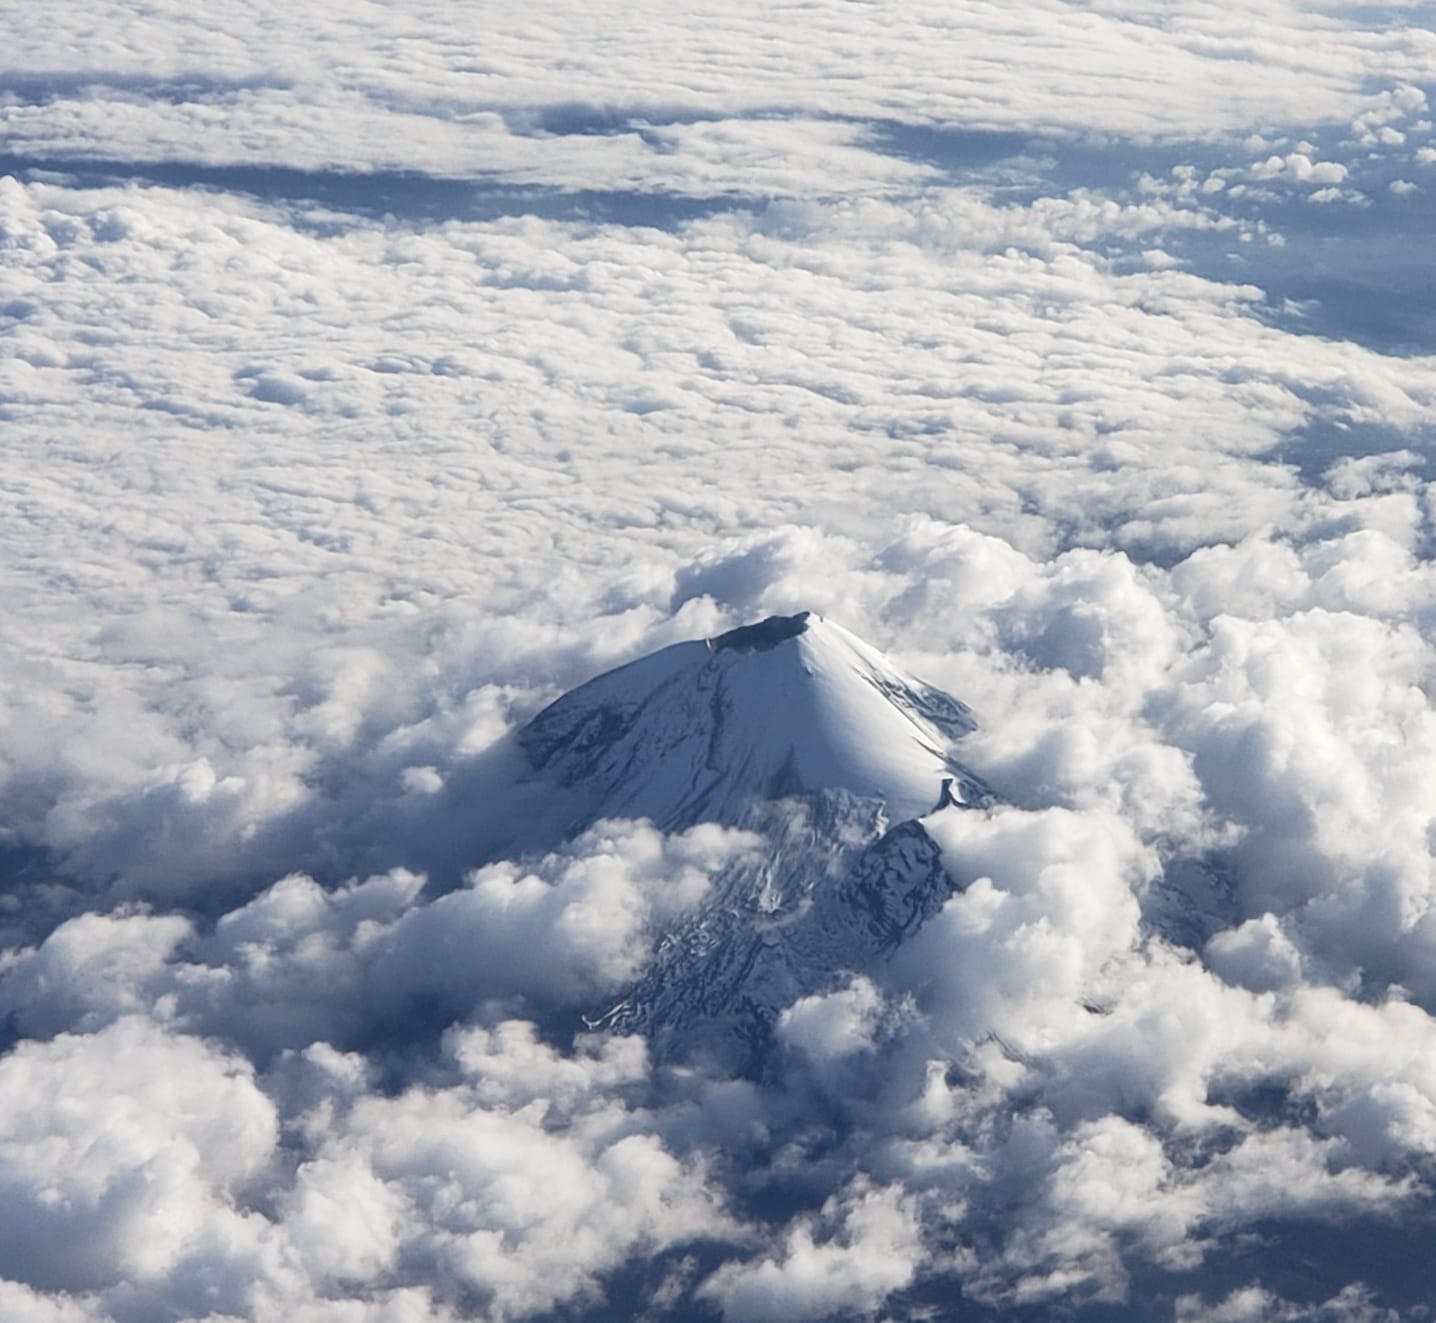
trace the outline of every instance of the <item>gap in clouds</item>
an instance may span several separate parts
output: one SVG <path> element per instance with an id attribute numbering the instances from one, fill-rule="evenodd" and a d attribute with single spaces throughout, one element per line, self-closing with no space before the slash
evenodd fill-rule
<path id="1" fill-rule="evenodd" d="M 335 234 L 346 227 L 341 213 L 368 221 L 389 219 L 402 225 L 429 226 L 455 221 L 478 223 L 516 217 L 673 230 L 691 220 L 763 206 L 764 198 L 734 196 L 696 197 L 681 194 L 547 188 L 503 182 L 501 178 L 448 178 L 425 173 L 318 171 L 277 166 L 221 165 L 169 161 L 143 162 L 0 155 L 0 175 L 44 178 L 82 188 L 153 185 L 176 190 L 206 190 L 246 196 L 269 206 L 295 209 L 292 218 L 296 230 Z M 325 209 L 318 217 L 306 213 L 310 206 Z"/>
<path id="2" fill-rule="evenodd" d="M 1168 262 L 1217 282 L 1257 284 L 1266 296 L 1259 315 L 1286 330 L 1354 341 L 1384 354 L 1411 356 L 1436 352 L 1436 275 L 1426 266 L 1413 273 L 1407 259 L 1436 232 L 1436 164 L 1417 154 L 1432 132 L 1424 119 L 1413 133 L 1405 120 L 1424 113 L 1424 105 L 1394 119 L 1401 142 L 1354 141 L 1352 126 L 1288 126 L 1266 138 L 1243 143 L 1178 139 L 1155 142 L 1074 134 L 1060 138 L 904 124 L 875 124 L 873 142 L 900 157 L 938 167 L 949 185 L 987 184 L 1002 203 L 1030 205 L 1065 194 L 1138 205 L 1145 199 L 1167 199 L 1231 225 L 1173 227 L 1121 243 L 1106 239 L 1098 249 L 1115 262 Z M 1270 179 L 1277 157 L 1290 177 Z"/>
<path id="3" fill-rule="evenodd" d="M 1192 1270 L 1172 1272 L 1138 1266 L 1131 1272 L 1130 1299 L 1090 1303 L 1080 1309 L 1071 1301 L 1024 1304 L 1020 1301 L 987 1302 L 966 1297 L 963 1289 L 971 1284 L 966 1274 L 937 1272 L 887 1299 L 888 1316 L 941 1319 L 944 1323 L 1048 1323 L 1055 1317 L 1089 1320 L 1093 1323 L 1149 1323 L 1164 1318 L 1207 1320 L 1216 1323 L 1270 1323 L 1277 1318 L 1295 1323 L 1414 1323 L 1432 1317 L 1429 1245 L 1436 1223 L 1429 1215 L 1415 1215 L 1398 1222 L 1388 1218 L 1355 1218 L 1336 1224 L 1287 1223 L 1276 1219 L 1253 1225 L 1250 1234 Z M 1195 1313 L 1199 1301 L 1214 1307 L 1255 1283 L 1270 1293 L 1270 1306 L 1294 1308 L 1295 1313 Z M 1376 1263 L 1381 1264 L 1382 1304 L 1366 1306 L 1358 1292 L 1341 1301 L 1343 1289 L 1369 1278 Z M 1382 1306 L 1399 1308 L 1400 1314 L 1386 1312 Z M 596 1323 L 602 1313 L 588 1316 Z"/>
<path id="4" fill-rule="evenodd" d="M 176 78 L 162 78 L 140 73 L 127 74 L 116 70 L 101 72 L 31 74 L 12 67 L 0 70 L 0 106 L 32 105 L 47 106 L 62 101 L 112 92 L 117 92 L 137 101 L 148 101 L 177 106 L 199 102 L 223 102 L 238 93 L 290 89 L 294 82 L 270 74 L 236 78 L 195 71 Z"/>
<path id="5" fill-rule="evenodd" d="M 1380 0 L 1374 0 L 1370 3 L 1361 3 L 1337 3 L 1320 5 L 1323 12 L 1333 17 L 1377 29 L 1398 29 L 1416 27 L 1436 30 L 1436 5 L 1427 0 L 1408 0 L 1404 3 L 1384 3 Z"/>
<path id="6" fill-rule="evenodd" d="M 1305 483 L 1315 486 L 1336 466 L 1347 460 L 1358 461 L 1388 456 L 1402 472 L 1409 473 L 1415 481 L 1429 480 L 1436 475 L 1436 428 L 1400 429 L 1379 423 L 1340 421 L 1317 415 L 1288 435 L 1271 453 L 1272 459 L 1293 465 Z"/>

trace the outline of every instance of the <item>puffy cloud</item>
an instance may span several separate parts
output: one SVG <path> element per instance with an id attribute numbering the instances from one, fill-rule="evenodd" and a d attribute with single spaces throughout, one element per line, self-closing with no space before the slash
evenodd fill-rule
<path id="1" fill-rule="evenodd" d="M 696 1238 L 728 1238 L 736 1232 L 698 1163 L 677 1159 L 620 1098 L 622 1087 L 643 1081 L 647 1071 L 642 1046 L 592 1041 L 571 1058 L 538 1044 L 530 1026 L 512 1023 L 454 1036 L 449 1047 L 468 1082 L 441 1089 L 417 1087 L 393 1097 L 361 1096 L 324 1127 L 316 1153 L 298 1172 L 284 1226 L 308 1263 L 334 1281 L 369 1280 L 402 1255 L 422 1263 L 444 1290 L 476 1296 L 497 1318 L 529 1314 L 572 1298 L 601 1298 L 600 1275 L 637 1254 L 649 1255 Z M 337 1200 L 344 1202 L 340 1221 L 329 1214 Z"/>
<path id="2" fill-rule="evenodd" d="M 1253 179 L 1285 179 L 1304 184 L 1325 185 L 1339 184 L 1347 178 L 1347 168 L 1338 162 L 1313 161 L 1310 156 L 1302 152 L 1292 152 L 1283 157 L 1274 155 L 1253 166 L 1251 172 Z"/>
<path id="3" fill-rule="evenodd" d="M 424 877 L 400 870 L 326 890 L 309 877 L 291 874 L 219 920 L 202 936 L 186 918 L 145 914 L 82 915 L 59 926 L 36 948 L 13 952 L 0 980 L 0 1004 L 29 1035 L 98 1027 L 137 1011 L 242 1043 L 257 1054 L 319 1041 L 351 1043 L 422 1020 L 432 1033 L 492 1000 L 596 1010 L 595 999 L 632 981 L 657 939 L 704 898 L 712 875 L 754 849 L 754 834 L 707 824 L 667 837 L 644 822 L 598 824 L 566 849 L 522 866 L 506 862 L 480 869 L 464 887 L 433 899 L 421 897 Z"/>
<path id="4" fill-rule="evenodd" d="M 1306 1305 L 1288 1301 L 1258 1284 L 1236 1289 L 1218 1302 L 1207 1304 L 1198 1295 L 1183 1295 L 1175 1301 L 1175 1318 L 1182 1323 L 1265 1323 L 1269 1320 L 1315 1320 L 1319 1323 L 1393 1323 L 1399 1317 L 1398 1312 L 1372 1304 L 1370 1290 L 1362 1284 L 1351 1284 L 1321 1304 Z"/>
<path id="5" fill-rule="evenodd" d="M 7 1319 L 13 1319 L 17 1323 L 98 1323 L 103 1317 L 98 1307 L 80 1297 L 40 1293 L 18 1283 L 6 1281 L 0 1283 L 0 1303 Z"/>
<path id="6" fill-rule="evenodd" d="M 155 986 L 179 945 L 194 934 L 191 923 L 178 915 L 88 914 L 71 919 L 55 929 L 37 950 L 10 952 L 0 1002 L 26 1033 L 48 1036 L 67 1029 L 89 1032 L 125 1015 L 144 1012 L 154 1004 Z"/>
<path id="7" fill-rule="evenodd" d="M 239 1201 L 265 1171 L 278 1138 L 275 1108 L 257 1087 L 248 1064 L 192 1038 L 170 1035 L 140 1017 L 129 1017 L 92 1036 L 63 1035 L 47 1043 L 21 1043 L 0 1061 L 0 1090 L 8 1100 L 0 1132 L 0 1177 L 7 1211 L 3 1273 L 12 1280 L 48 1289 L 85 1290 L 181 1277 L 209 1258 L 244 1258 L 261 1252 L 267 1224 Z"/>
<path id="8" fill-rule="evenodd" d="M 1007 648 L 1042 669 L 1063 669 L 1075 678 L 1104 678 L 1126 692 L 1147 690 L 1170 664 L 1180 641 L 1170 618 L 1139 572 L 1127 559 L 1077 551 L 1061 558 L 1046 581 L 1015 593 L 999 617 Z M 1108 675 L 1112 668 L 1130 669 L 1134 674 Z"/>
<path id="9" fill-rule="evenodd" d="M 961 889 L 896 957 L 902 982 L 914 988 L 944 1034 L 970 1039 L 992 1032 L 1035 1046 L 1062 1032 L 1065 1020 L 1078 1011 L 1077 999 L 1107 961 L 1130 948 L 1136 937 L 1139 912 L 1135 891 L 1152 867 L 1152 859 L 1119 818 L 1054 809 L 1035 814 L 1009 808 L 945 813 L 928 820 L 950 871 Z"/>
<path id="10" fill-rule="evenodd" d="M 783 1011 L 777 1027 L 778 1038 L 818 1062 L 836 1060 L 871 1047 L 881 1005 L 880 995 L 869 979 L 858 977 L 840 992 L 801 998 Z"/>
<path id="11" fill-rule="evenodd" d="M 1299 982 L 1301 977 L 1301 953 L 1283 930 L 1275 917 L 1268 913 L 1232 928 L 1216 933 L 1206 945 L 1204 955 L 1207 964 L 1229 983 L 1256 991 L 1267 991 Z"/>
<path id="12" fill-rule="evenodd" d="M 788 1229 L 779 1255 L 748 1263 L 723 1265 L 703 1286 L 699 1294 L 719 1303 L 725 1318 L 740 1323 L 766 1323 L 770 1320 L 813 1320 L 833 1315 L 875 1312 L 891 1293 L 909 1284 L 923 1256 L 919 1223 L 912 1204 L 895 1188 L 872 1188 L 861 1183 L 831 1198 L 817 1219 L 800 1219 Z"/>
<path id="13" fill-rule="evenodd" d="M 484 1298 L 494 1316 L 521 1316 L 575 1297 L 599 1298 L 601 1275 L 632 1257 L 698 1238 L 732 1239 L 737 1231 L 696 1159 L 678 1159 L 622 1094 L 646 1083 L 643 1044 L 595 1039 L 571 1056 L 541 1045 L 528 1024 L 466 1031 L 449 1044 L 460 1081 L 384 1097 L 355 1065 L 322 1046 L 280 1064 L 293 1082 L 279 1089 L 299 1151 L 292 1172 L 273 1188 L 279 1117 L 247 1064 L 131 1016 L 95 1034 L 20 1045 L 0 1065 L 8 1112 L 0 1142 L 0 1174 L 10 1211 L 5 1268 L 18 1316 L 40 1319 L 141 1318 L 163 1307 L 259 1318 L 277 1311 L 308 1318 L 441 1319 L 452 1316 L 440 1296 Z M 432 1289 L 400 1286 L 400 1259 L 426 1265 Z"/>
<path id="14" fill-rule="evenodd" d="M 1173 735 L 1193 751 L 1194 766 L 1212 803 L 1246 832 L 1236 849 L 1244 882 L 1242 900 L 1248 914 L 1302 912 L 1307 938 L 1351 972 L 1351 962 L 1367 967 L 1371 976 L 1393 982 L 1423 978 L 1413 947 L 1425 943 L 1421 924 L 1431 887 L 1429 816 L 1423 790 L 1436 748 L 1430 710 L 1422 689 L 1430 658 L 1413 627 L 1316 607 L 1276 622 L 1218 618 L 1175 703 Z M 1359 932 L 1350 926 L 1358 910 L 1364 916 Z"/>

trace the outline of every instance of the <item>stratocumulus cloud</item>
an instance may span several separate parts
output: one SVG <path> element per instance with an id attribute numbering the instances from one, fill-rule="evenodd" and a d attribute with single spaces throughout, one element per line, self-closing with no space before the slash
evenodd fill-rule
<path id="1" fill-rule="evenodd" d="M 1434 716 L 1436 331 L 1415 253 L 1431 222 L 1433 37 L 1405 7 L 1110 5 L 652 6 L 251 5 L 225 14 L 116 3 L 49 5 L 10 24 L 0 83 L 0 586 L 0 1012 L 0 1314 L 27 1323 L 144 1323 L 155 1318 L 431 1323 L 468 1318 L 1077 1317 L 1380 1320 L 1423 1316 L 1436 1149 L 1436 720 Z M 833 618 L 977 711 L 959 752 L 992 794 L 924 821 L 944 892 L 894 951 L 778 997 L 763 1066 L 738 1072 L 613 1025 L 634 985 L 712 905 L 816 828 L 802 815 L 673 831 L 612 819 L 515 858 L 503 813 L 536 815 L 540 788 L 514 797 L 518 729 L 563 690 L 662 646 L 802 610 Z"/>

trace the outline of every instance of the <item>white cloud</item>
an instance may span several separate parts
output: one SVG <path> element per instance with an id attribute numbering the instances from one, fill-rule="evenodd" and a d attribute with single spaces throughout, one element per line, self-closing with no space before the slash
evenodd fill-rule
<path id="1" fill-rule="evenodd" d="M 1208 965 L 1230 983 L 1256 991 L 1267 991 L 1299 982 L 1301 977 L 1301 954 L 1272 914 L 1268 913 L 1214 935 L 1204 948 L 1204 957 Z"/>
<path id="2" fill-rule="evenodd" d="M 555 1108 L 541 1097 L 525 1105 L 504 1106 L 486 1085 L 496 1079 L 517 1081 L 526 1064 L 544 1055 L 525 1031 L 511 1026 L 481 1049 L 470 1035 L 454 1044 L 460 1062 L 478 1083 L 439 1090 L 415 1088 L 393 1098 L 371 1096 L 358 1100 L 342 1122 L 329 1128 L 315 1158 L 300 1170 L 293 1195 L 296 1221 L 284 1223 L 308 1261 L 316 1258 L 331 1279 L 369 1278 L 401 1253 L 424 1264 L 446 1291 L 470 1293 L 498 1317 L 525 1315 L 569 1299 L 597 1297 L 599 1275 L 637 1253 L 650 1254 L 697 1237 L 731 1237 L 734 1229 L 698 1165 L 681 1162 L 604 1088 L 632 1077 L 630 1062 L 614 1076 L 611 1050 L 600 1048 L 590 1057 L 586 1083 L 550 1050 L 550 1065 L 577 1087 Z M 325 1210 L 343 1191 L 350 1227 L 336 1226 Z"/>
<path id="3" fill-rule="evenodd" d="M 871 1047 L 881 1007 L 881 996 L 869 980 L 859 977 L 839 992 L 801 998 L 783 1011 L 777 1026 L 777 1035 L 783 1043 L 795 1047 L 817 1062 L 836 1060 Z"/>
<path id="4" fill-rule="evenodd" d="M 703 900 L 713 874 L 754 847 L 754 835 L 706 824 L 669 838 L 644 823 L 602 823 L 586 832 L 564 853 L 547 856 L 530 869 L 505 862 L 479 869 L 462 888 L 408 913 L 377 943 L 369 976 L 381 995 L 401 1003 L 407 997 L 430 998 L 459 1009 L 488 997 L 520 996 L 543 1003 L 579 1004 L 634 979 L 656 939 Z"/>
<path id="5" fill-rule="evenodd" d="M 103 1317 L 98 1308 L 82 1297 L 39 1293 L 18 1283 L 6 1281 L 0 1283 L 0 1305 L 6 1318 L 18 1323 L 98 1323 Z"/>
<path id="6" fill-rule="evenodd" d="M 843 133 L 820 122 L 833 113 L 907 124 L 1194 136 L 1243 133 L 1255 126 L 1335 121 L 1380 126 L 1415 111 L 1431 41 L 1419 24 L 1364 34 L 1288 2 L 1247 10 L 1239 31 L 1192 3 L 1155 15 L 1143 4 L 1114 4 L 1089 12 L 1031 3 L 997 12 L 975 4 L 912 7 L 897 24 L 864 10 L 825 2 L 806 11 L 799 35 L 773 15 L 742 16 L 720 6 L 626 10 L 621 18 L 571 2 L 542 13 L 503 5 L 487 16 L 481 43 L 441 5 L 413 0 L 400 9 L 366 8 L 358 19 L 331 3 L 308 7 L 302 18 L 275 5 L 200 22 L 182 6 L 162 6 L 137 16 L 120 3 L 97 10 L 70 2 L 53 8 L 45 33 L 19 26 L 9 53 L 22 88 L 43 92 L 3 108 L 8 141 L 97 156 L 96 143 L 127 157 L 199 159 L 324 167 L 405 168 L 452 174 L 497 170 L 580 185 L 595 172 L 629 181 L 634 172 L 701 175 L 713 138 L 744 115 L 807 115 L 817 136 Z M 679 138 L 677 155 L 660 159 L 629 125 L 633 120 Z M 561 82 L 552 76 L 545 56 L 559 45 L 567 52 Z M 582 131 L 592 124 L 618 132 L 597 141 Z M 771 165 L 753 158 L 744 167 L 762 179 Z"/>
<path id="7" fill-rule="evenodd" d="M 571 1058 L 539 1045 L 530 1026 L 511 1024 L 459 1035 L 452 1048 L 467 1082 L 382 1097 L 329 1049 L 311 1049 L 305 1067 L 311 1083 L 292 1095 L 294 1137 L 304 1137 L 297 1167 L 274 1189 L 278 1116 L 246 1064 L 131 1016 L 96 1034 L 22 1045 L 0 1062 L 7 1112 L 0 1140 L 0 1181 L 7 1191 L 6 1286 L 19 1317 L 50 1320 L 151 1317 L 156 1309 L 218 1309 L 225 1317 L 301 1316 L 448 1319 L 442 1295 L 480 1295 L 496 1316 L 516 1316 L 599 1291 L 599 1276 L 636 1253 L 650 1254 L 699 1236 L 732 1239 L 736 1231 L 697 1161 L 674 1158 L 641 1112 L 626 1109 L 620 1094 L 648 1078 L 642 1045 L 601 1042 Z M 428 1265 L 432 1291 L 398 1285 L 400 1257 Z M 94 1302 L 48 1293 L 92 1291 Z M 546 1058 L 548 1079 L 532 1074 Z"/>
<path id="8" fill-rule="evenodd" d="M 1309 155 L 1301 152 L 1293 152 L 1283 157 L 1274 155 L 1252 167 L 1251 176 L 1257 179 L 1269 179 L 1282 178 L 1296 182 L 1318 185 L 1331 185 L 1343 183 L 1348 173 L 1346 167 L 1337 162 L 1313 161 Z"/>
<path id="9" fill-rule="evenodd" d="M 420 897 L 424 877 L 400 870 L 328 890 L 302 874 L 284 878 L 244 905 L 226 914 L 203 936 L 178 915 L 82 915 L 59 926 L 36 948 L 14 951 L 0 979 L 0 1003 L 30 1035 L 102 1028 L 123 1015 L 147 1011 L 160 1020 L 239 1042 L 258 1055 L 321 1041 L 349 1043 L 421 1013 L 432 1032 L 494 1000 L 597 1011 L 597 1000 L 632 980 L 657 939 L 702 901 L 712 875 L 754 849 L 753 834 L 706 825 L 666 838 L 645 823 L 611 823 L 592 828 L 568 850 L 520 867 L 506 862 L 481 869 L 466 886 L 435 899 Z"/>
<path id="10" fill-rule="evenodd" d="M 725 1318 L 738 1323 L 766 1323 L 778 1320 L 816 1320 L 838 1314 L 866 1314 L 876 1311 L 889 1294 L 909 1284 L 923 1255 L 918 1219 L 910 1202 L 893 1188 L 871 1188 L 860 1184 L 833 1197 L 823 1208 L 820 1219 L 801 1219 L 790 1226 L 778 1255 L 747 1264 L 727 1263 L 705 1282 L 700 1294 L 719 1303 Z"/>
<path id="11" fill-rule="evenodd" d="M 1372 1304 L 1369 1289 L 1362 1284 L 1352 1284 L 1321 1304 L 1307 1305 L 1287 1301 L 1258 1284 L 1236 1289 L 1218 1302 L 1207 1304 L 1198 1295 L 1184 1295 L 1175 1302 L 1177 1323 L 1269 1323 L 1290 1320 L 1317 1320 L 1321 1323 L 1394 1323 L 1400 1317 L 1396 1312 Z"/>
<path id="12" fill-rule="evenodd" d="M 1081 1014 L 1079 998 L 1103 964 L 1131 946 L 1137 934 L 1138 908 L 1135 890 L 1154 866 L 1151 858 L 1116 815 L 1051 809 L 1038 813 L 1001 809 L 943 814 L 932 820 L 931 832 L 943 850 L 944 862 L 961 889 L 896 956 L 901 980 L 917 989 L 940 1032 L 958 1040 L 979 1038 L 990 1032 L 1034 1049 L 1068 1031 L 1067 1020 Z"/>
<path id="13" fill-rule="evenodd" d="M 3 1273 L 11 1279 L 50 1289 L 96 1289 L 124 1281 L 155 1282 L 180 1274 L 195 1257 L 260 1253 L 267 1224 L 236 1201 L 265 1172 L 278 1137 L 274 1107 L 256 1086 L 249 1065 L 191 1038 L 168 1035 L 142 1018 L 130 1017 L 91 1037 L 64 1035 L 47 1043 L 19 1044 L 0 1063 L 0 1090 L 8 1101 L 0 1128 L 0 1177 L 7 1211 Z"/>

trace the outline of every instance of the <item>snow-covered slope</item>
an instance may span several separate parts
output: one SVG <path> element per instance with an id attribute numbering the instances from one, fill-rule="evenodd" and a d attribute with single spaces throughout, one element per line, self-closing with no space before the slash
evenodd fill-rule
<path id="1" fill-rule="evenodd" d="M 973 729 L 972 715 L 964 705 L 902 672 L 877 651 L 829 620 L 806 612 L 762 621 L 710 639 L 678 644 L 601 676 L 555 701 L 517 737 L 529 766 L 527 782 L 548 786 L 546 835 L 566 834 L 603 817 L 647 818 L 667 830 L 706 821 L 739 822 L 756 802 L 838 788 L 884 805 L 888 821 L 901 821 L 929 811 L 943 798 L 943 780 L 952 779 L 951 797 L 965 803 L 985 794 L 980 781 L 953 758 L 952 742 Z"/>

